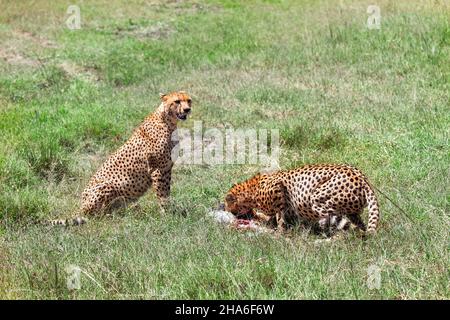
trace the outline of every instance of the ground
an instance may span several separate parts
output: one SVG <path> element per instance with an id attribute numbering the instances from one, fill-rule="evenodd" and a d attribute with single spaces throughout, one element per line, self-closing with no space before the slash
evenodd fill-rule
<path id="1" fill-rule="evenodd" d="M 381 29 L 367 29 L 367 1 L 150 1 L 110 1 L 80 2 L 81 30 L 69 30 L 65 23 L 69 1 L 45 1 L 21 2 L 0 0 L 0 299 L 48 298 L 148 298 L 152 299 L 185 298 L 387 299 L 449 299 L 449 179 L 450 5 L 448 1 L 375 1 L 381 10 Z M 233 183 L 247 178 L 259 171 L 255 165 L 190 165 L 174 167 L 172 193 L 177 204 L 172 215 L 161 216 L 153 194 L 143 197 L 137 205 L 78 228 L 51 228 L 35 223 L 43 219 L 69 217 L 78 209 L 80 194 L 87 181 L 106 156 L 123 143 L 142 119 L 158 105 L 160 91 L 187 90 L 194 98 L 193 116 L 181 126 L 192 129 L 194 121 L 203 120 L 203 127 L 279 128 L 282 147 L 280 167 L 292 168 L 305 163 L 342 162 L 361 168 L 376 186 L 402 207 L 406 215 L 380 194 L 381 218 L 378 235 L 363 242 L 352 233 L 337 242 L 314 243 L 317 236 L 303 229 L 295 230 L 287 237 L 257 236 L 223 228 L 210 221 L 205 212 L 220 201 Z M 80 288 L 70 290 L 66 284 L 70 264 L 81 268 Z M 372 270 L 380 271 L 380 285 L 373 285 Z"/>

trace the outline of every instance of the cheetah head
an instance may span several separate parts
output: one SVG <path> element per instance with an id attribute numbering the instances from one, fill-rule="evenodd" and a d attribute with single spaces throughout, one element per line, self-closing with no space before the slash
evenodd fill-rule
<path id="1" fill-rule="evenodd" d="M 230 212 L 234 214 L 237 218 L 246 218 L 251 219 L 255 217 L 257 213 L 253 210 L 257 207 L 256 196 L 258 192 L 258 187 L 262 176 L 258 174 L 253 177 L 241 183 L 235 184 L 228 192 L 225 198 L 225 210 Z"/>
<path id="2" fill-rule="evenodd" d="M 253 205 L 253 204 L 248 201 L 246 201 L 245 197 L 238 195 L 234 194 L 230 192 L 226 195 L 225 200 L 225 210 L 232 213 L 238 218 L 246 218 L 250 219 L 254 216 Z"/>
<path id="3" fill-rule="evenodd" d="M 183 91 L 175 92 L 165 94 L 160 94 L 160 96 L 164 106 L 164 109 L 174 121 L 181 120 L 183 121 L 187 119 L 187 115 L 190 114 L 191 110 L 192 99 L 187 93 Z"/>

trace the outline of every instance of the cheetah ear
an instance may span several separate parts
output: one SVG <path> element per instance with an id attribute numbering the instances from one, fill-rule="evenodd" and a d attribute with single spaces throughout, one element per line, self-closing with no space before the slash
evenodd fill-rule
<path id="1" fill-rule="evenodd" d="M 225 200 L 227 202 L 235 202 L 236 200 L 236 199 L 235 195 L 231 194 L 227 194 Z"/>
<path id="2" fill-rule="evenodd" d="M 163 101 L 166 100 L 167 95 L 163 93 L 159 93 L 159 95 L 162 101 L 163 99 Z"/>

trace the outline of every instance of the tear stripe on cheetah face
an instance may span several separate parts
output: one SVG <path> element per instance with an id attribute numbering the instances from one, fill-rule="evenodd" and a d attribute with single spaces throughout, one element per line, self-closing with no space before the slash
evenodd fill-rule
<path id="1" fill-rule="evenodd" d="M 241 183 L 235 185 L 230 189 L 225 198 L 225 209 L 237 215 L 242 214 L 251 214 L 253 209 L 258 209 L 267 215 L 276 217 L 278 228 L 283 231 L 286 225 L 284 216 L 292 214 L 325 225 L 335 217 L 345 216 L 360 229 L 369 233 L 375 232 L 380 218 L 378 203 L 375 194 L 366 177 L 356 168 L 348 165 L 332 164 L 315 164 L 313 165 L 306 165 L 296 169 L 267 174 L 259 174 Z M 361 213 L 367 205 L 369 212 L 368 226 L 366 228 L 361 218 Z"/>
<path id="2" fill-rule="evenodd" d="M 161 103 L 155 111 L 147 117 L 133 133 L 126 143 L 109 157 L 92 177 L 82 194 L 81 215 L 92 215 L 102 213 L 109 213 L 115 209 L 126 205 L 138 199 L 153 185 L 159 202 L 163 210 L 167 202 L 170 194 L 171 172 L 172 167 L 171 152 L 174 145 L 172 141 L 172 134 L 176 129 L 177 121 L 184 120 L 191 111 L 192 99 L 185 91 L 179 91 L 166 94 L 160 94 Z M 71 219 L 53 221 L 52 225 L 77 225 L 87 222 L 85 218 L 78 217 Z"/>

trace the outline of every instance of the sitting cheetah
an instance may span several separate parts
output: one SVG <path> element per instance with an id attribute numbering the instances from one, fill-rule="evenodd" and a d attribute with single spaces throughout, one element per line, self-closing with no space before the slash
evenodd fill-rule
<path id="1" fill-rule="evenodd" d="M 360 170 L 348 165 L 328 164 L 317 164 L 315 165 L 306 165 L 296 169 L 268 174 L 259 174 L 244 182 L 235 185 L 230 189 L 225 198 L 225 209 L 237 215 L 254 215 L 254 209 L 260 210 L 269 217 L 275 217 L 279 230 L 283 231 L 286 226 L 286 217 L 294 215 L 312 221 L 319 222 L 319 226 L 323 229 L 330 226 L 330 222 L 337 221 L 345 216 L 360 229 L 368 233 L 375 233 L 380 215 L 377 200 L 374 192 L 367 179 Z M 369 217 L 367 230 L 360 216 L 365 206 L 368 206 Z"/>
<path id="2" fill-rule="evenodd" d="M 153 185 L 160 203 L 163 207 L 169 197 L 172 165 L 171 152 L 174 145 L 172 141 L 172 134 L 176 128 L 178 120 L 186 120 L 187 116 L 191 111 L 191 97 L 186 93 L 182 91 L 168 94 L 160 94 L 162 102 L 155 112 L 148 116 L 144 121 L 134 132 L 127 142 L 108 158 L 92 178 L 82 194 L 81 214 L 95 214 L 102 211 L 108 212 L 126 203 L 137 199 L 141 196 Z M 51 223 L 63 225 L 84 223 L 86 219 L 81 218 L 54 221 Z"/>

